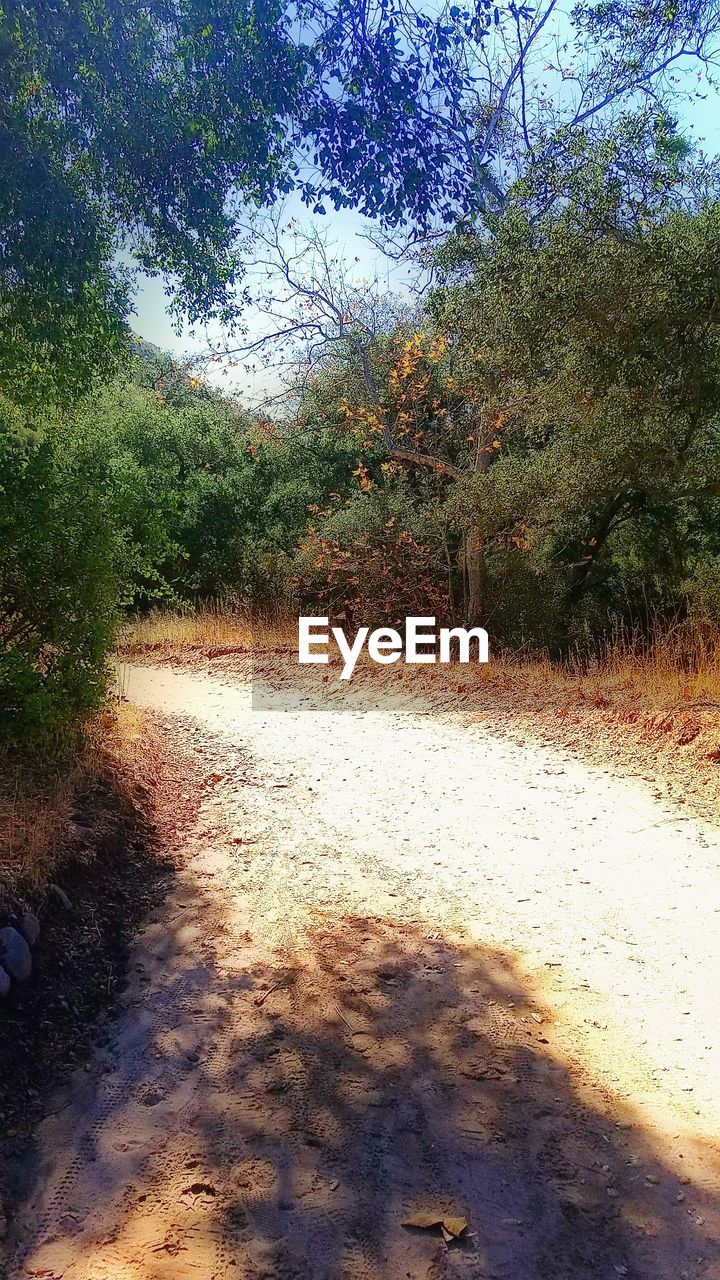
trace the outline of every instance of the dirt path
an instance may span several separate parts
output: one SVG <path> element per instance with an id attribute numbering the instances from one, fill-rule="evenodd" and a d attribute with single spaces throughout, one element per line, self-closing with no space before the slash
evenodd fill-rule
<path id="1" fill-rule="evenodd" d="M 39 1132 L 38 1190 L 18 1222 L 10 1280 L 27 1275 L 84 1280 L 260 1280 L 424 1280 L 461 1277 L 507 1280 L 720 1279 L 720 1134 L 718 955 L 720 847 L 716 833 L 656 802 L 647 785 L 582 767 L 568 757 L 410 706 L 313 712 L 270 690 L 253 710 L 247 688 L 179 670 L 134 668 L 128 696 L 164 719 L 169 749 L 188 755 L 188 788 L 202 788 L 198 817 L 178 832 L 178 877 L 163 913 L 136 942 L 133 979 L 107 1042 Z M 423 1210 L 468 1218 L 469 1234 L 459 1243 L 401 1225 L 408 1215 Z"/>

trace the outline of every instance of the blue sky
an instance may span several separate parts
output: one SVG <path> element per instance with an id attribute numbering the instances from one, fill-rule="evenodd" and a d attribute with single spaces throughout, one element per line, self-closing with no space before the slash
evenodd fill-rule
<path id="1" fill-rule="evenodd" d="M 348 210 L 336 212 L 330 208 L 326 216 L 313 219 L 327 234 L 338 255 L 353 263 L 356 275 L 370 279 L 379 275 L 389 288 L 402 293 L 407 273 L 387 259 L 366 237 L 373 226 L 358 213 Z M 168 311 L 168 300 L 163 279 L 140 275 L 131 326 L 140 336 L 180 357 L 192 355 L 205 345 L 198 333 L 193 340 L 187 331 L 177 334 Z M 695 97 L 689 102 L 678 102 L 676 110 L 683 131 L 710 154 L 720 154 L 720 94 L 703 85 L 704 98 Z M 224 378 L 220 369 L 212 379 L 229 391 L 234 391 L 249 404 L 257 403 L 281 386 L 279 376 L 271 371 L 249 372 L 228 371 Z M 306 227 L 314 221 L 298 200 L 291 197 L 285 205 L 287 215 Z M 248 330 L 253 335 L 262 332 L 260 318 L 250 311 L 247 318 Z M 681 79 L 694 87 L 697 73 L 693 70 Z"/>
<path id="2" fill-rule="evenodd" d="M 293 219 L 300 229 L 316 225 L 328 236 L 333 255 L 344 259 L 351 264 L 353 275 L 358 281 L 378 279 L 386 291 L 401 294 L 407 289 L 408 271 L 386 257 L 367 240 L 367 233 L 378 228 L 353 210 L 334 211 L 330 208 L 325 216 L 313 218 L 298 198 L 290 197 L 283 203 L 283 224 Z M 135 304 L 135 313 L 130 319 L 131 326 L 139 336 L 180 357 L 190 356 L 207 347 L 199 326 L 195 326 L 193 339 L 187 329 L 179 336 L 174 327 L 174 318 L 169 313 L 164 281 L 141 274 Z M 227 369 L 225 376 L 222 363 L 216 370 L 206 371 L 206 376 L 226 391 L 236 393 L 249 405 L 260 404 L 266 396 L 276 393 L 283 384 L 280 375 L 271 369 L 252 372 Z M 256 337 L 264 331 L 265 319 L 251 310 L 247 314 L 248 333 Z M 210 341 L 218 337 L 218 331 L 210 328 L 207 335 Z M 252 284 L 252 273 L 247 279 Z"/>

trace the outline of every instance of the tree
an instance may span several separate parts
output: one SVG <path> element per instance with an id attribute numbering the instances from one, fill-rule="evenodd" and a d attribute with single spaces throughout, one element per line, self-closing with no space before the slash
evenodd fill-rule
<path id="1" fill-rule="evenodd" d="M 442 531 L 456 606 L 468 622 L 495 620 L 515 640 L 529 635 L 561 649 L 580 633 L 590 610 L 600 611 L 588 628 L 592 634 L 624 611 L 630 582 L 652 577 L 658 608 L 679 600 L 680 584 L 692 570 L 691 558 L 680 551 L 678 530 L 685 530 L 689 545 L 710 545 L 702 531 L 716 518 L 718 445 L 718 203 L 704 182 L 695 186 L 691 167 L 660 156 L 649 200 L 642 185 L 622 182 L 616 163 L 621 138 L 587 153 L 585 164 L 566 176 L 562 199 L 540 214 L 536 186 L 529 179 L 516 184 L 502 212 L 486 219 L 482 233 L 466 230 L 449 239 L 438 261 L 446 280 L 430 297 L 429 307 L 383 333 L 373 323 L 372 296 L 352 296 L 325 270 L 285 260 L 298 305 L 296 332 L 314 335 L 319 362 L 303 378 L 300 420 L 343 422 L 358 444 L 357 482 L 362 491 L 388 490 L 400 475 Z"/>
<path id="2" fill-rule="evenodd" d="M 298 424 L 323 430 L 329 425 L 340 428 L 357 444 L 359 485 L 371 488 L 365 463 L 371 453 L 387 475 L 413 472 L 415 488 L 422 487 L 426 501 L 443 494 L 445 481 L 456 482 L 469 468 L 486 469 L 494 454 L 497 430 L 490 406 L 481 407 L 481 388 L 464 377 L 456 377 L 454 348 L 443 332 L 433 332 L 417 300 L 410 306 L 388 296 L 376 281 L 360 280 L 350 266 L 333 258 L 326 239 L 316 229 L 282 228 L 280 220 L 267 220 L 257 233 L 256 265 L 268 271 L 260 307 L 268 323 L 260 334 L 238 344 L 229 340 L 221 357 L 242 362 L 269 350 L 275 367 L 289 371 Z M 480 562 L 477 537 L 469 532 L 445 547 L 445 559 L 455 563 L 452 573 L 464 617 L 476 617 L 480 607 Z"/>
<path id="3" fill-rule="evenodd" d="M 156 601 L 169 604 L 230 595 L 254 604 L 274 599 L 284 586 L 283 573 L 310 520 L 309 507 L 326 501 L 330 493 L 351 490 L 354 449 L 346 434 L 330 430 L 286 433 L 266 417 L 252 417 L 158 352 L 142 352 L 132 374 L 89 395 L 71 412 L 60 429 L 66 453 L 78 460 L 92 495 L 100 501 L 121 547 L 119 570 L 121 604 L 143 610 Z"/>
<path id="4" fill-rule="evenodd" d="M 628 223 L 619 197 L 606 189 L 591 218 L 592 184 L 584 198 L 537 222 L 520 203 L 511 205 L 497 224 L 492 240 L 464 242 L 459 256 L 470 255 L 473 270 L 463 284 L 451 284 L 437 294 L 432 305 L 436 322 L 453 334 L 465 361 L 466 375 L 494 391 L 482 396 L 503 423 L 492 467 L 465 479 L 452 496 L 458 513 L 480 531 L 483 551 L 507 569 L 509 559 L 521 557 L 538 577 L 552 580 L 551 641 L 562 650 L 577 631 L 577 619 L 591 596 L 609 613 L 623 611 L 616 588 L 620 553 L 635 538 L 634 558 L 643 555 L 650 574 L 663 574 L 661 544 L 667 546 L 688 523 L 717 519 L 720 451 L 717 417 L 720 400 L 720 204 L 706 201 L 693 211 L 667 205 L 663 213 Z M 681 557 L 674 567 L 676 590 L 685 570 Z"/>
<path id="5" fill-rule="evenodd" d="M 102 0 L 89 6 L 77 0 L 6 0 L 0 11 L 0 227 L 1 385 L 24 398 L 52 387 L 71 395 L 87 381 L 92 358 L 119 348 L 128 307 L 128 281 L 116 265 L 116 251 L 129 248 L 147 271 L 165 273 L 177 305 L 191 318 L 231 320 L 238 306 L 242 258 L 234 239 L 238 210 L 268 205 L 294 187 L 318 213 L 327 199 L 337 207 L 357 202 L 365 212 L 396 222 L 402 216 L 421 222 L 431 215 L 451 218 L 478 200 L 453 150 L 454 93 L 462 89 L 460 47 L 484 38 L 492 12 L 489 0 L 479 0 L 429 18 L 405 0 L 368 0 L 364 3 L 266 0 Z"/>
<path id="6" fill-rule="evenodd" d="M 190 317 L 232 322 L 242 302 L 243 245 L 236 238 L 238 212 L 269 205 L 294 188 L 314 211 L 353 204 L 385 225 L 420 235 L 477 213 L 530 156 L 557 157 L 580 126 L 586 133 L 640 102 L 658 112 L 671 74 L 692 59 L 711 75 L 717 54 L 718 0 L 578 5 L 569 28 L 552 0 L 538 8 L 474 0 L 431 7 L 408 0 L 169 0 L 101 0 L 89 7 L 78 0 L 7 0 L 0 12 L 0 146 L 4 159 L 0 190 L 0 385 L 26 399 L 54 388 L 68 397 L 87 383 L 93 363 L 122 349 L 130 283 L 118 266 L 118 250 L 130 250 L 144 269 L 164 274 L 176 306 Z"/>
<path id="7" fill-rule="evenodd" d="M 498 180 L 505 190 L 532 161 L 547 161 L 565 154 L 571 139 L 580 131 L 595 144 L 630 116 L 656 117 L 667 114 L 668 103 L 703 95 L 720 68 L 720 6 L 716 0 L 678 0 L 670 5 L 660 0 L 602 0 L 580 0 L 567 14 L 555 0 L 545 0 L 525 14 L 511 6 L 501 12 L 482 46 L 465 50 L 474 73 L 466 112 L 476 120 L 482 155 L 496 159 Z"/>
<path id="8" fill-rule="evenodd" d="M 463 47 L 462 96 L 455 121 L 457 146 L 482 171 L 488 198 L 465 218 L 467 225 L 481 226 L 486 207 L 499 209 L 516 183 L 534 171 L 537 215 L 564 201 L 563 179 L 582 168 L 609 138 L 616 139 L 615 171 L 627 192 L 636 198 L 638 187 L 657 204 L 658 159 L 663 150 L 667 169 L 687 156 L 688 140 L 678 128 L 677 109 L 704 100 L 717 89 L 720 66 L 720 3 L 716 0 L 681 0 L 667 5 L 663 0 L 582 0 L 567 10 L 555 0 L 545 0 L 524 13 L 511 4 L 499 11 L 484 41 Z M 424 270 L 431 269 L 434 249 L 445 240 L 446 227 L 439 221 L 433 226 L 383 227 L 369 234 L 393 258 L 418 261 Z"/>

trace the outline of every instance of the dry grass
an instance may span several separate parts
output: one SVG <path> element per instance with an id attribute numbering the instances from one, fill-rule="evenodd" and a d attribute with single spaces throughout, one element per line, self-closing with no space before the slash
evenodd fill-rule
<path id="1" fill-rule="evenodd" d="M 70 760 L 52 765 L 0 758 L 0 895 L 39 891 L 51 879 L 56 868 L 73 845 L 72 822 L 85 820 L 77 810 L 83 798 L 97 783 L 110 784 L 114 792 L 134 802 L 139 779 L 148 767 L 147 753 L 142 751 L 144 735 L 140 712 L 115 699 L 86 726 L 85 744 Z M 84 853 L 91 857 L 93 844 L 103 835 L 102 820 L 94 826 L 93 839 L 85 844 Z M 144 756 L 142 767 L 139 756 Z"/>
<path id="2" fill-rule="evenodd" d="M 665 630 L 658 629 L 650 644 L 637 637 L 620 636 L 605 646 L 595 664 L 568 663 L 564 673 L 574 681 L 582 680 L 597 687 L 600 693 L 635 693 L 641 696 L 648 709 L 658 714 L 697 705 L 714 704 L 720 709 L 720 634 L 707 629 L 680 626 Z"/>
<path id="3" fill-rule="evenodd" d="M 600 705 L 608 698 L 642 701 L 647 713 L 663 714 L 695 704 L 717 704 L 720 708 L 720 634 L 679 627 L 659 632 L 651 644 L 638 636 L 620 635 L 606 645 L 598 658 L 590 662 L 571 659 L 559 665 L 545 655 L 493 654 L 488 668 L 457 669 L 461 680 L 502 681 L 541 687 L 556 696 L 566 690 L 569 696 Z M 295 650 L 297 641 L 297 619 L 293 616 L 257 616 L 242 608 L 223 603 L 179 612 L 157 610 L 127 625 L 119 638 L 118 653 L 125 659 L 137 659 L 145 655 L 172 660 L 201 656 L 212 661 L 233 653 Z M 412 676 L 428 676 L 428 668 L 419 668 Z M 402 672 L 402 663 L 390 671 Z"/>
<path id="4" fill-rule="evenodd" d="M 297 621 L 281 615 L 251 613 L 247 608 L 224 602 L 176 611 L 157 609 L 127 624 L 118 637 L 117 648 L 120 658 L 130 660 L 146 653 L 170 657 L 181 652 L 201 651 L 208 656 L 219 656 L 220 651 L 249 652 L 258 649 L 275 649 L 295 643 Z"/>
<path id="5" fill-rule="evenodd" d="M 81 787 L 84 770 L 82 761 L 73 761 L 70 765 L 55 768 L 19 769 L 4 761 L 0 777 L 0 891 L 14 890 L 21 885 L 36 887 L 49 878 L 58 850 L 65 845 L 72 816 L 74 800 Z"/>

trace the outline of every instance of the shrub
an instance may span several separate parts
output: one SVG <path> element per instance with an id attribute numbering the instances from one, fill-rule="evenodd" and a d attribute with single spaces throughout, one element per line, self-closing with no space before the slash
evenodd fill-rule
<path id="1" fill-rule="evenodd" d="M 438 530 L 431 509 L 422 511 L 405 493 L 373 491 L 362 494 L 325 518 L 307 534 L 296 559 L 295 587 L 303 606 L 332 617 L 343 615 L 356 625 L 400 625 L 408 615 L 433 615 L 440 620 L 448 620 L 452 612 L 448 574 Z"/>
<path id="2" fill-rule="evenodd" d="M 59 429 L 33 431 L 22 425 L 12 407 L 0 399 L 0 743 L 10 747 L 25 746 L 48 753 L 64 750 L 75 735 L 78 719 L 100 703 L 106 683 L 106 656 L 110 642 L 118 589 L 116 539 L 97 495 L 91 490 L 79 461 Z"/>
<path id="3" fill-rule="evenodd" d="M 693 624 L 716 629 L 720 629 L 720 556 L 705 555 L 696 565 L 692 576 L 685 586 L 689 619 Z"/>

